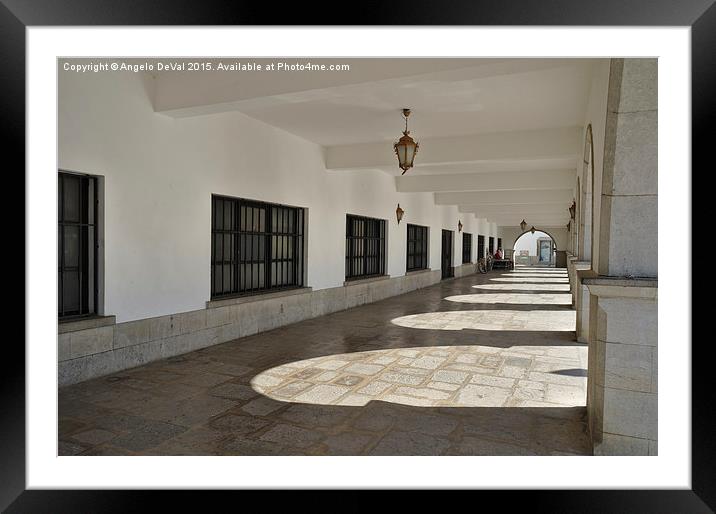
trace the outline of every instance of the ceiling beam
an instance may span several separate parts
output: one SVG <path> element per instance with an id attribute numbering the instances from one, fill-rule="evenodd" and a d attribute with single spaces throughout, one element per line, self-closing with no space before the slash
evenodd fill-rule
<path id="1" fill-rule="evenodd" d="M 553 223 L 559 225 L 566 225 L 569 220 L 569 214 L 565 216 L 557 215 L 545 215 L 532 217 L 525 220 L 528 226 L 549 223 Z M 503 215 L 493 216 L 487 217 L 488 221 L 503 225 L 507 224 L 512 225 L 519 225 L 522 218 L 517 219 L 515 216 Z"/>
<path id="2" fill-rule="evenodd" d="M 553 204 L 512 204 L 492 205 L 470 206 L 458 205 L 458 212 L 463 213 L 470 213 L 476 216 L 484 217 L 508 215 L 514 218 L 526 219 L 546 215 L 563 215 L 569 210 L 565 203 L 555 203 Z"/>
<path id="3" fill-rule="evenodd" d="M 453 164 L 453 163 L 508 160 L 531 160 L 565 158 L 578 158 L 582 135 L 581 127 L 562 128 L 482 134 L 463 136 L 432 138 L 421 140 L 417 138 L 420 144 L 419 151 L 415 159 L 424 165 Z M 393 141 L 335 146 L 330 146 L 325 149 L 325 167 L 330 170 L 377 169 L 393 165 L 397 167 L 397 160 L 392 147 Z"/>
<path id="4" fill-rule="evenodd" d="M 439 192 L 434 194 L 435 203 L 438 205 L 482 205 L 525 204 L 540 204 L 561 203 L 568 206 L 571 202 L 573 197 L 573 193 L 572 189 L 555 189 L 551 190 L 484 191 L 470 192 Z"/>
<path id="5" fill-rule="evenodd" d="M 517 190 L 525 189 L 534 190 L 569 188 L 575 179 L 576 170 L 565 169 L 561 170 L 520 171 L 512 172 L 497 172 L 473 174 L 468 173 L 404 176 L 396 177 L 396 191 L 401 192 L 443 192 Z"/>

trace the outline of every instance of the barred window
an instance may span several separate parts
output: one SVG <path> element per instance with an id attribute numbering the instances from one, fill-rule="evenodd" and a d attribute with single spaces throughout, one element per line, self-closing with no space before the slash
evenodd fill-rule
<path id="1" fill-rule="evenodd" d="M 480 258 L 484 258 L 485 256 L 485 236 L 481 235 L 478 235 L 478 259 Z"/>
<path id="2" fill-rule="evenodd" d="M 428 266 L 428 227 L 408 224 L 407 227 L 407 262 L 406 267 L 407 271 L 426 269 Z"/>
<path id="3" fill-rule="evenodd" d="M 462 261 L 463 264 L 470 263 L 472 262 L 471 258 L 472 248 L 472 234 L 468 233 L 463 233 Z"/>
<path id="4" fill-rule="evenodd" d="M 502 238 L 498 238 L 497 243 L 497 249 L 503 250 L 502 243 Z"/>
<path id="5" fill-rule="evenodd" d="M 58 177 L 58 317 L 67 319 L 72 317 L 96 314 L 98 293 L 97 284 L 97 177 L 71 173 L 59 172 Z"/>
<path id="6" fill-rule="evenodd" d="M 353 215 L 348 214 L 346 218 L 345 275 L 346 280 L 384 275 L 386 270 L 385 255 L 385 220 Z"/>
<path id="7" fill-rule="evenodd" d="M 256 201 L 212 195 L 212 241 L 211 298 L 254 294 L 267 291 L 302 287 L 304 282 L 303 256 L 304 252 L 304 209 Z"/>
<path id="8" fill-rule="evenodd" d="M 489 243 L 488 247 L 489 251 L 489 255 L 493 256 L 495 251 L 494 244 L 494 237 L 489 237 Z"/>

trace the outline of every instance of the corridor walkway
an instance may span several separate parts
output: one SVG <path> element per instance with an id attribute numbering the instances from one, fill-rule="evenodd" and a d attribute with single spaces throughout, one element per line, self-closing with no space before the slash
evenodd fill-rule
<path id="1" fill-rule="evenodd" d="M 270 331 L 61 389 L 59 393 L 59 455 L 578 455 L 590 453 L 585 423 L 586 345 L 575 343 L 575 318 L 565 269 L 521 267 L 442 282 L 432 287 Z"/>

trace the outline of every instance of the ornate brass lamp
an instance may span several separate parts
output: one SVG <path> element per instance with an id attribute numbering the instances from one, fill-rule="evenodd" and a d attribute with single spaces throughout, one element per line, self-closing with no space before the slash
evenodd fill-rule
<path id="1" fill-rule="evenodd" d="M 463 223 L 462 225 L 461 220 L 459 220 L 458 225 L 458 231 L 461 232 L 463 227 Z"/>
<path id="2" fill-rule="evenodd" d="M 398 224 L 399 224 L 403 217 L 404 211 L 400 206 L 398 203 L 396 210 L 396 216 Z"/>
<path id="3" fill-rule="evenodd" d="M 534 226 L 532 226 L 530 230 L 531 233 L 534 234 L 536 230 Z"/>
<path id="4" fill-rule="evenodd" d="M 525 231 L 527 224 L 525 220 L 523 219 L 521 223 L 520 222 L 520 227 L 522 231 L 522 232 L 526 232 Z"/>
<path id="5" fill-rule="evenodd" d="M 401 175 L 405 174 L 405 172 L 413 166 L 414 158 L 420 145 L 410 137 L 408 127 L 408 118 L 411 112 L 410 109 L 404 108 L 402 112 L 405 119 L 405 130 L 403 131 L 403 135 L 398 141 L 394 143 L 394 150 L 398 158 L 399 166 L 403 171 Z"/>

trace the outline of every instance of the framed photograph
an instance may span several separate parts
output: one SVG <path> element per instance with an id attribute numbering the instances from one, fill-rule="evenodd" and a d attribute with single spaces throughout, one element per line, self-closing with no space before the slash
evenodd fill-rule
<path id="1" fill-rule="evenodd" d="M 349 21 L 316 17 L 303 7 L 157 2 L 140 6 L 78 1 L 4 3 L 0 9 L 3 106 L 8 154 L 17 156 L 19 188 L 25 192 L 25 348 L 10 344 L 4 378 L 0 507 L 9 511 L 123 511 L 137 501 L 138 490 L 358 489 L 465 490 L 516 497 L 532 510 L 576 512 L 712 512 L 716 505 L 707 388 L 695 386 L 708 360 L 691 336 L 691 168 L 704 157 L 712 130 L 716 9 L 708 0 L 597 5 L 584 2 L 426 5 L 360 6 Z M 683 258 L 672 265 L 675 239 Z"/>

